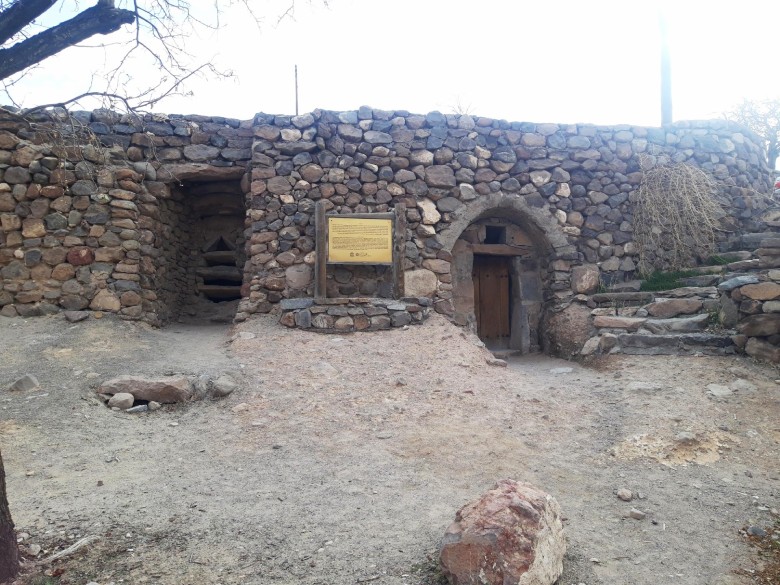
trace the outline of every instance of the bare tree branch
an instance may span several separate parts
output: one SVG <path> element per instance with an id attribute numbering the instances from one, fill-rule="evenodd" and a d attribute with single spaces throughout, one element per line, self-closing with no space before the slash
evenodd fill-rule
<path id="1" fill-rule="evenodd" d="M 100 0 L 96 5 L 80 13 L 75 17 L 5 49 L 0 49 L 0 79 L 4 79 L 61 51 L 96 34 L 107 34 L 117 31 L 122 25 L 134 22 L 135 14 L 131 11 L 114 8 L 112 1 Z"/>
<path id="2" fill-rule="evenodd" d="M 0 20 L 0 44 L 5 43 L 54 5 L 57 0 L 17 0 L 4 11 Z"/>
<path id="3" fill-rule="evenodd" d="M 780 154 L 780 98 L 761 100 L 751 100 L 745 99 L 731 111 L 725 114 L 725 118 L 742 124 L 762 138 L 765 142 L 769 166 L 774 170 L 777 158 Z"/>

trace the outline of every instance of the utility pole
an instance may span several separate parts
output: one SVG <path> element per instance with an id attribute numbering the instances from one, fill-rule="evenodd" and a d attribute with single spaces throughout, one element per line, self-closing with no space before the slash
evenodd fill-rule
<path id="1" fill-rule="evenodd" d="M 660 85 L 661 93 L 661 122 L 662 126 L 671 124 L 673 120 L 672 107 L 671 59 L 670 55 L 669 44 L 668 29 L 666 17 L 666 6 L 662 3 L 659 7 L 659 25 L 661 52 L 661 57 L 660 61 L 661 69 L 661 81 Z"/>
<path id="2" fill-rule="evenodd" d="M 298 88 L 298 70 L 297 65 L 296 63 L 294 67 L 295 81 L 295 112 L 296 116 L 299 115 L 299 111 Z"/>

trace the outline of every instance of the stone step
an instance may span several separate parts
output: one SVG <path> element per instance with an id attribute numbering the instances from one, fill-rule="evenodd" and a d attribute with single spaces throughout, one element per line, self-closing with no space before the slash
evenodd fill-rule
<path id="1" fill-rule="evenodd" d="M 723 271 L 724 265 L 712 265 L 710 266 L 698 266 L 690 267 L 683 270 L 689 272 L 694 272 L 700 275 L 708 275 L 719 274 Z"/>
<path id="2" fill-rule="evenodd" d="M 772 239 L 780 237 L 780 232 L 776 231 L 770 231 L 768 232 L 758 232 L 747 234 L 743 234 L 740 240 L 742 246 L 746 249 L 754 249 L 760 246 L 762 241 L 766 239 Z"/>
<path id="3" fill-rule="evenodd" d="M 609 287 L 609 292 L 613 293 L 628 292 L 639 292 L 641 286 L 642 280 L 631 280 L 633 281 L 619 282 L 614 284 Z"/>
<path id="4" fill-rule="evenodd" d="M 760 260 L 757 258 L 751 258 L 749 259 L 741 260 L 730 263 L 726 266 L 727 270 L 732 272 L 737 271 L 741 271 L 760 268 Z"/>
<path id="5" fill-rule="evenodd" d="M 723 355 L 736 353 L 736 348 L 731 337 L 731 333 L 706 333 L 660 334 L 624 333 L 617 336 L 619 353 L 635 355 L 691 355 L 699 353 L 706 355 Z"/>
<path id="6" fill-rule="evenodd" d="M 658 291 L 653 294 L 657 297 L 666 298 L 670 297 L 674 298 L 691 297 L 716 298 L 719 294 L 715 286 L 707 286 L 703 287 L 697 286 L 689 286 L 663 291 Z"/>
<path id="7" fill-rule="evenodd" d="M 679 282 L 687 287 L 710 287 L 716 285 L 721 278 L 720 272 L 717 274 L 707 274 L 691 277 L 680 278 Z"/>
<path id="8" fill-rule="evenodd" d="M 691 315 L 699 313 L 702 309 L 704 305 L 703 301 L 698 297 L 686 298 L 672 298 L 656 297 L 655 301 L 643 307 L 648 311 L 649 316 L 654 318 L 665 319 L 677 317 L 684 315 Z"/>
<path id="9" fill-rule="evenodd" d="M 641 327 L 653 334 L 693 333 L 703 331 L 706 329 L 710 322 L 711 316 L 705 313 L 691 316 L 661 319 L 647 319 Z"/>
<path id="10" fill-rule="evenodd" d="M 609 304 L 613 303 L 618 304 L 643 304 L 651 302 L 654 297 L 654 293 L 650 292 L 614 292 L 612 293 L 597 293 L 591 296 L 591 300 L 598 304 Z"/>

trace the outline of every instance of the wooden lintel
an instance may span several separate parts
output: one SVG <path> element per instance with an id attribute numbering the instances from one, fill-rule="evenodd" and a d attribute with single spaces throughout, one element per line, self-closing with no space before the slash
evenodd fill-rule
<path id="1" fill-rule="evenodd" d="M 471 248 L 474 254 L 490 255 L 495 256 L 530 256 L 533 252 L 533 248 L 526 246 L 513 246 L 505 244 L 471 244 Z"/>

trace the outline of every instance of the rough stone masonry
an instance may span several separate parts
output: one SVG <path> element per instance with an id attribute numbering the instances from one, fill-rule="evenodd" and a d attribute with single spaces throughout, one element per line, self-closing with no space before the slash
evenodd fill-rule
<path id="1" fill-rule="evenodd" d="M 29 316 L 65 310 L 101 311 L 158 324 L 173 318 L 203 290 L 219 290 L 225 283 L 204 284 L 202 275 L 238 272 L 241 299 L 238 318 L 272 309 L 281 299 L 313 296 L 314 205 L 324 199 L 331 214 L 384 212 L 401 205 L 408 219 L 404 265 L 408 297 L 430 297 L 434 310 L 467 323 L 458 304 L 457 271 L 453 271 L 453 250 L 468 232 L 479 246 L 495 226 L 511 228 L 516 246 L 526 246 L 538 277 L 539 303 L 558 304 L 573 296 L 571 270 L 588 265 L 607 284 L 634 277 L 639 251 L 633 237 L 633 206 L 641 179 L 638 155 L 647 155 L 653 163 L 688 162 L 708 171 L 718 183 L 723 215 L 722 247 L 726 248 L 742 234 L 761 230 L 772 180 L 759 139 L 742 128 L 723 121 L 685 122 L 662 128 L 516 122 L 434 112 L 422 115 L 366 108 L 347 112 L 316 111 L 298 116 L 256 115 L 251 121 L 199 116 L 126 116 L 107 111 L 80 112 L 56 124 L 46 117 L 32 125 L 13 120 L 0 120 L 0 315 Z M 392 283 L 384 267 L 329 267 L 328 297 L 388 297 Z M 238 233 L 228 233 L 220 221 L 229 209 L 237 218 Z M 664 268 L 665 250 L 655 250 L 655 265 Z M 221 236 L 205 241 L 202 232 Z"/>

